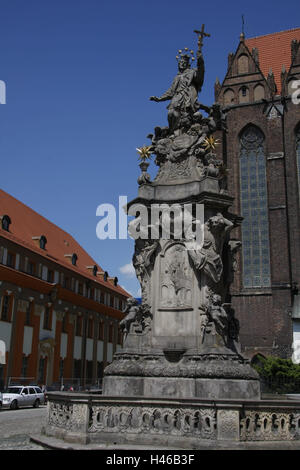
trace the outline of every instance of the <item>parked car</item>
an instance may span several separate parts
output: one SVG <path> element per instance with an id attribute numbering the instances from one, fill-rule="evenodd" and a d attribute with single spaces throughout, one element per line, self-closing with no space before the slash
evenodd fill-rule
<path id="1" fill-rule="evenodd" d="M 45 402 L 44 394 L 41 389 L 37 386 L 11 386 L 3 393 L 2 406 L 4 408 L 16 409 L 20 407 L 24 407 L 28 406 L 39 407 L 40 404 L 44 404 Z"/>

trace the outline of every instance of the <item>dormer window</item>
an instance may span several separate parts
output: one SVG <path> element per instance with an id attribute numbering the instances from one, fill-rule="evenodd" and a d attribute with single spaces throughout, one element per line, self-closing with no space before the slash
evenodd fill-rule
<path id="1" fill-rule="evenodd" d="M 68 259 L 68 262 L 74 266 L 78 265 L 77 264 L 78 257 L 77 257 L 76 253 L 71 253 L 73 254 L 65 254 L 64 257 Z"/>
<path id="2" fill-rule="evenodd" d="M 47 240 L 45 236 L 43 234 L 40 238 L 39 243 L 40 248 L 44 250 L 46 249 Z"/>
<path id="3" fill-rule="evenodd" d="M 97 276 L 98 269 L 97 265 L 94 265 L 93 268 L 93 276 Z"/>
<path id="4" fill-rule="evenodd" d="M 9 225 L 11 224 L 11 220 L 9 216 L 8 215 L 4 215 L 2 218 L 2 229 L 6 231 L 9 231 Z"/>
<path id="5" fill-rule="evenodd" d="M 35 245 L 41 249 L 45 250 L 46 249 L 47 239 L 44 235 L 40 235 L 42 236 L 33 236 L 32 239 L 33 240 Z"/>
<path id="6" fill-rule="evenodd" d="M 115 277 L 113 283 L 114 281 L 114 286 L 117 286 L 118 284 L 118 279 L 119 278 Z"/>
<path id="7" fill-rule="evenodd" d="M 108 277 L 108 272 L 105 271 L 104 274 L 104 278 L 103 276 L 104 281 L 107 281 Z"/>

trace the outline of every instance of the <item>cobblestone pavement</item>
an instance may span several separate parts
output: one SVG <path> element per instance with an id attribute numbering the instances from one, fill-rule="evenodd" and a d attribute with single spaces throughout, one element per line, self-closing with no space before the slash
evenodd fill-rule
<path id="1" fill-rule="evenodd" d="M 42 406 L 36 409 L 32 408 L 25 408 L 14 410 L 2 409 L 0 412 L 0 427 L 1 431 L 0 450 L 42 450 L 44 448 L 30 441 L 29 435 L 39 434 L 44 422 L 46 415 L 46 406 Z"/>

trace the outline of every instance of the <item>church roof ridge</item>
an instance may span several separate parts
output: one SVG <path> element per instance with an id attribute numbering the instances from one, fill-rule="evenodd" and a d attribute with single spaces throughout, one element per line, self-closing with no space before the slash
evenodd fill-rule
<path id="1" fill-rule="evenodd" d="M 266 34 L 262 35 L 245 38 L 246 41 L 256 39 L 258 39 L 270 36 L 279 35 L 283 33 L 288 33 L 294 31 L 300 31 L 300 27 L 296 27 L 298 28 L 293 28 L 286 30 L 284 30 L 276 32 Z"/>

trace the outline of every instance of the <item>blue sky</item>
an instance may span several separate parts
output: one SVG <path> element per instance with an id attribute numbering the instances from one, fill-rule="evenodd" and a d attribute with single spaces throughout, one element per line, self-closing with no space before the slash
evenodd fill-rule
<path id="1" fill-rule="evenodd" d="M 126 195 L 130 201 L 137 196 L 137 178 L 139 174 L 136 147 L 149 143 L 147 136 L 156 125 L 167 125 L 166 103 L 149 102 L 150 95 L 160 95 L 168 88 L 177 71 L 176 54 L 179 48 L 187 47 L 196 49 L 196 35 L 192 32 L 204 23 L 211 37 L 205 41 L 203 52 L 206 66 L 205 84 L 199 99 L 203 104 L 213 103 L 213 86 L 217 75 L 222 82 L 226 69 L 228 53 L 236 50 L 241 30 L 241 14 L 245 16 L 245 31 L 247 38 L 292 28 L 299 27 L 299 1 L 247 1 L 155 0 L 149 1 L 125 0 L 0 0 L 0 80 L 5 81 L 7 89 L 7 103 L 0 106 L 0 136 L 1 188 L 26 204 L 71 234 L 110 275 L 118 276 L 120 284 L 136 295 L 138 290 L 138 281 L 119 269 L 132 262 L 133 240 L 99 240 L 96 236 L 96 207 L 103 203 L 118 205 L 119 195 Z M 156 169 L 152 163 L 151 174 L 155 175 Z"/>

